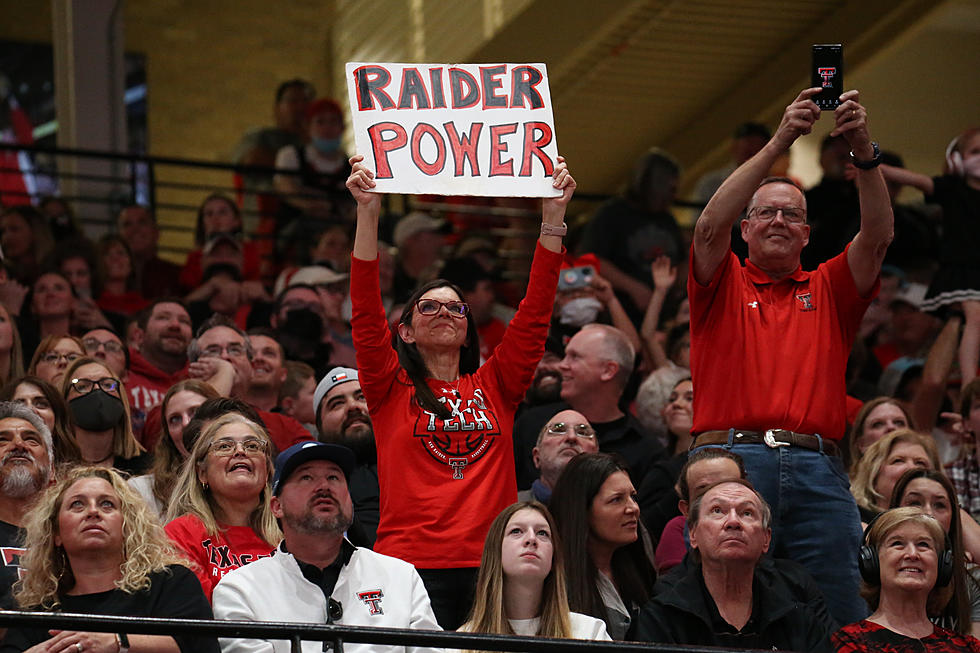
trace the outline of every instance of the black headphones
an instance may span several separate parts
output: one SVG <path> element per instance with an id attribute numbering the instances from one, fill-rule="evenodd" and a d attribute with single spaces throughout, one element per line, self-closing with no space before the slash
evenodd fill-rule
<path id="1" fill-rule="evenodd" d="M 862 579 L 869 585 L 880 585 L 880 563 L 877 548 L 868 544 L 868 535 L 873 525 L 884 512 L 878 514 L 869 522 L 862 535 L 862 544 L 859 550 L 858 564 Z M 945 587 L 951 582 L 954 570 L 952 545 L 948 533 L 944 533 L 944 550 L 939 553 L 937 560 L 937 572 L 936 587 Z"/>

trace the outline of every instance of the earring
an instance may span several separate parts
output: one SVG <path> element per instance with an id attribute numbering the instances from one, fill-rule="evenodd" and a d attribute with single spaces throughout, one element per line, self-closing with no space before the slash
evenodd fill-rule
<path id="1" fill-rule="evenodd" d="M 204 492 L 208 492 L 210 488 L 208 483 L 205 481 L 206 482 L 202 482 L 202 488 Z"/>

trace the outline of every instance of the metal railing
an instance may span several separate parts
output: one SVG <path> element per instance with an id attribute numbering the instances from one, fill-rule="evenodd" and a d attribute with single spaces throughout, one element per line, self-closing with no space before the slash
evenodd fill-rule
<path id="1" fill-rule="evenodd" d="M 479 634 L 341 625 L 323 625 L 302 623 L 237 621 L 216 620 L 212 621 L 91 615 L 63 613 L 0 611 L 0 627 L 25 627 L 100 632 L 173 636 L 174 632 L 205 637 L 247 638 L 290 641 L 292 653 L 300 653 L 303 640 L 332 643 L 334 651 L 343 651 L 343 642 L 398 646 L 414 646 L 435 648 L 538 653 L 578 652 L 605 653 L 691 653 L 699 652 L 763 653 L 759 650 L 665 644 L 634 643 Z"/>

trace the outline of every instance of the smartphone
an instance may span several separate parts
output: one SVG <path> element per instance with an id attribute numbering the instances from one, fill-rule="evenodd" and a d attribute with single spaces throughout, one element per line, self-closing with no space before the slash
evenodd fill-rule
<path id="1" fill-rule="evenodd" d="M 579 289 L 589 286 L 595 274 L 593 266 L 579 266 L 562 270 L 559 277 L 558 286 L 558 291 L 565 291 Z"/>
<path id="2" fill-rule="evenodd" d="M 812 99 L 821 110 L 828 109 L 836 109 L 840 103 L 839 97 L 844 92 L 843 85 L 843 52 L 841 44 L 813 44 L 812 49 L 812 87 L 819 87 L 823 90 Z"/>

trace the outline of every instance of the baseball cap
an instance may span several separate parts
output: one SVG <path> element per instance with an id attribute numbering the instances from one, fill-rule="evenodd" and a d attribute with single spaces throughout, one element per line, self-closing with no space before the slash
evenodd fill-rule
<path id="1" fill-rule="evenodd" d="M 272 487 L 272 494 L 278 496 L 284 484 L 295 469 L 306 462 L 314 460 L 324 460 L 333 462 L 341 468 L 348 480 L 355 465 L 355 456 L 350 449 L 342 445 L 326 443 L 311 440 L 297 443 L 280 453 L 276 460 L 276 467 Z"/>
<path id="2" fill-rule="evenodd" d="M 905 303 L 920 311 L 928 289 L 926 285 L 921 283 L 911 282 L 901 286 L 894 296 L 891 303 L 893 306 L 897 303 Z"/>
<path id="3" fill-rule="evenodd" d="M 339 273 L 325 266 L 307 266 L 299 269 L 289 278 L 288 286 L 300 284 L 304 284 L 316 286 L 323 284 L 330 284 L 348 279 L 348 274 L 344 273 Z"/>
<path id="4" fill-rule="evenodd" d="M 444 220 L 434 217 L 422 212 L 415 211 L 404 216 L 397 224 L 394 229 L 393 236 L 393 240 L 396 247 L 402 247 L 405 241 L 415 234 L 427 231 L 439 231 L 445 227 L 446 223 Z"/>
<path id="5" fill-rule="evenodd" d="M 358 380 L 358 373 L 356 369 L 338 366 L 330 370 L 319 383 L 315 389 L 313 401 L 313 409 L 315 414 L 319 416 L 319 407 L 324 397 L 330 390 L 336 386 L 344 383 Z"/>

